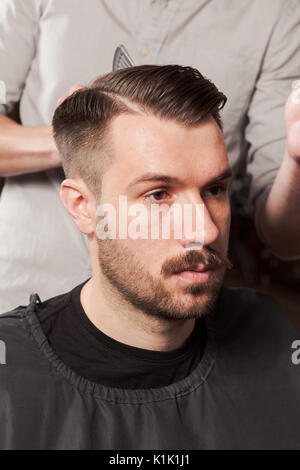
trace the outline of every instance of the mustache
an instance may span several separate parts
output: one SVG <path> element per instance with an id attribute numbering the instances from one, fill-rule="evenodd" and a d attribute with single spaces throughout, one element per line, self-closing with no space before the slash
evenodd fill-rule
<path id="1" fill-rule="evenodd" d="M 200 250 L 190 250 L 186 255 L 182 256 L 178 256 L 164 262 L 161 269 L 161 274 L 166 277 L 175 273 L 187 270 L 191 270 L 196 264 L 212 265 L 212 268 L 224 267 L 227 269 L 232 269 L 233 265 L 227 256 L 223 256 L 213 250 L 204 247 Z"/>

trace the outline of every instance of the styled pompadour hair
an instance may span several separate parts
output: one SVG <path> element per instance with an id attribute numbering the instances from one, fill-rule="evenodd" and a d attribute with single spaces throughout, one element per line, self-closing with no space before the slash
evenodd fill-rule
<path id="1" fill-rule="evenodd" d="M 197 126 L 210 115 L 214 118 L 220 129 L 223 130 L 219 112 L 225 104 L 227 100 L 226 96 L 217 89 L 215 85 L 195 68 L 176 65 L 142 65 L 119 70 L 100 76 L 90 86 L 77 91 L 70 96 L 56 109 L 53 119 L 54 136 L 61 158 L 66 177 L 81 176 L 93 193 L 98 197 L 101 190 L 101 180 L 108 163 L 109 145 L 108 132 L 109 124 L 113 118 L 121 114 L 148 114 L 164 120 L 173 120 L 185 126 Z"/>

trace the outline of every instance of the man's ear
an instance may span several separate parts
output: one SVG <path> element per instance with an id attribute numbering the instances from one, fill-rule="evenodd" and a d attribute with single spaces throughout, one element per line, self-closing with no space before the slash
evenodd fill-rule
<path id="1" fill-rule="evenodd" d="M 96 229 L 96 201 L 94 196 L 81 178 L 72 179 L 70 178 L 64 180 L 61 185 L 60 196 L 62 202 L 65 208 L 81 232 L 87 235 L 92 235 Z"/>

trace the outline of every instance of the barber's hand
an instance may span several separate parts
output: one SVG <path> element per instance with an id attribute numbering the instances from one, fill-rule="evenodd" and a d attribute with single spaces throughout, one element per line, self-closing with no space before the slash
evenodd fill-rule
<path id="1" fill-rule="evenodd" d="M 72 86 L 67 94 L 61 97 L 58 101 L 58 106 L 59 106 L 70 96 L 77 91 L 81 89 L 87 88 L 82 85 L 78 84 Z"/>
<path id="2" fill-rule="evenodd" d="M 287 136 L 287 150 L 290 157 L 294 160 L 300 165 L 300 81 L 297 87 L 293 89 L 286 103 L 285 110 L 285 121 Z"/>

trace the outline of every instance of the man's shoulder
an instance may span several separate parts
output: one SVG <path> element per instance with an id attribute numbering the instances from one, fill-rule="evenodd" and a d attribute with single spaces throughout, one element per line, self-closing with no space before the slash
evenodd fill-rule
<path id="1" fill-rule="evenodd" d="M 27 362 L 32 355 L 36 357 L 39 355 L 39 346 L 36 336 L 36 332 L 41 330 L 41 322 L 61 311 L 67 305 L 70 300 L 70 295 L 72 291 L 52 297 L 42 301 L 37 293 L 31 294 L 27 305 L 21 305 L 7 312 L 0 314 L 0 352 L 7 357 L 10 355 L 11 363 L 18 364 Z M 7 362 L 2 358 L 0 357 L 0 364 Z"/>
<path id="2" fill-rule="evenodd" d="M 224 286 L 221 291 L 222 298 L 224 302 L 227 301 L 233 302 L 239 305 L 247 306 L 251 307 L 255 305 L 259 306 L 266 303 L 269 304 L 276 304 L 278 308 L 281 308 L 278 302 L 268 293 L 254 288 L 248 287 L 230 287 Z"/>
<path id="3" fill-rule="evenodd" d="M 29 297 L 27 305 L 20 305 L 11 310 L 4 313 L 0 314 L 0 333 L 5 330 L 17 328 L 21 325 L 24 318 L 30 318 L 30 313 L 35 312 L 39 318 L 43 318 L 46 315 L 54 313 L 58 311 L 62 308 L 68 303 L 70 296 L 71 291 L 58 295 L 42 300 L 37 292 L 32 293 Z"/>
<path id="4" fill-rule="evenodd" d="M 25 313 L 28 307 L 28 306 L 21 305 L 9 311 L 4 313 L 0 314 L 0 341 L 4 336 L 8 335 L 12 336 L 14 331 L 17 332 L 23 330 L 22 324 L 22 320 Z"/>
<path id="5" fill-rule="evenodd" d="M 224 310 L 230 312 L 230 315 L 243 315 L 247 313 L 256 316 L 270 316 L 274 315 L 280 318 L 288 315 L 284 310 L 280 303 L 271 295 L 269 293 L 258 290 L 254 288 L 246 287 L 222 287 L 220 295 L 220 299 Z"/>
<path id="6" fill-rule="evenodd" d="M 255 338 L 261 338 L 261 341 L 274 338 L 278 342 L 282 341 L 286 342 L 300 337 L 300 331 L 294 324 L 291 319 L 289 314 L 278 301 L 269 294 L 252 288 L 223 287 L 220 296 L 219 322 L 223 330 L 239 331 L 241 335 L 245 335 L 250 337 L 255 334 Z"/>
<path id="7" fill-rule="evenodd" d="M 0 315 L 0 390 L 2 391 L 7 389 L 7 385 L 14 377 L 18 377 L 20 373 L 23 377 L 28 372 L 26 371 L 31 369 L 34 362 L 30 359 L 32 355 L 38 357 L 38 349 L 34 341 L 27 323 L 26 318 L 28 307 L 26 306 L 19 306 L 14 309 Z"/>

